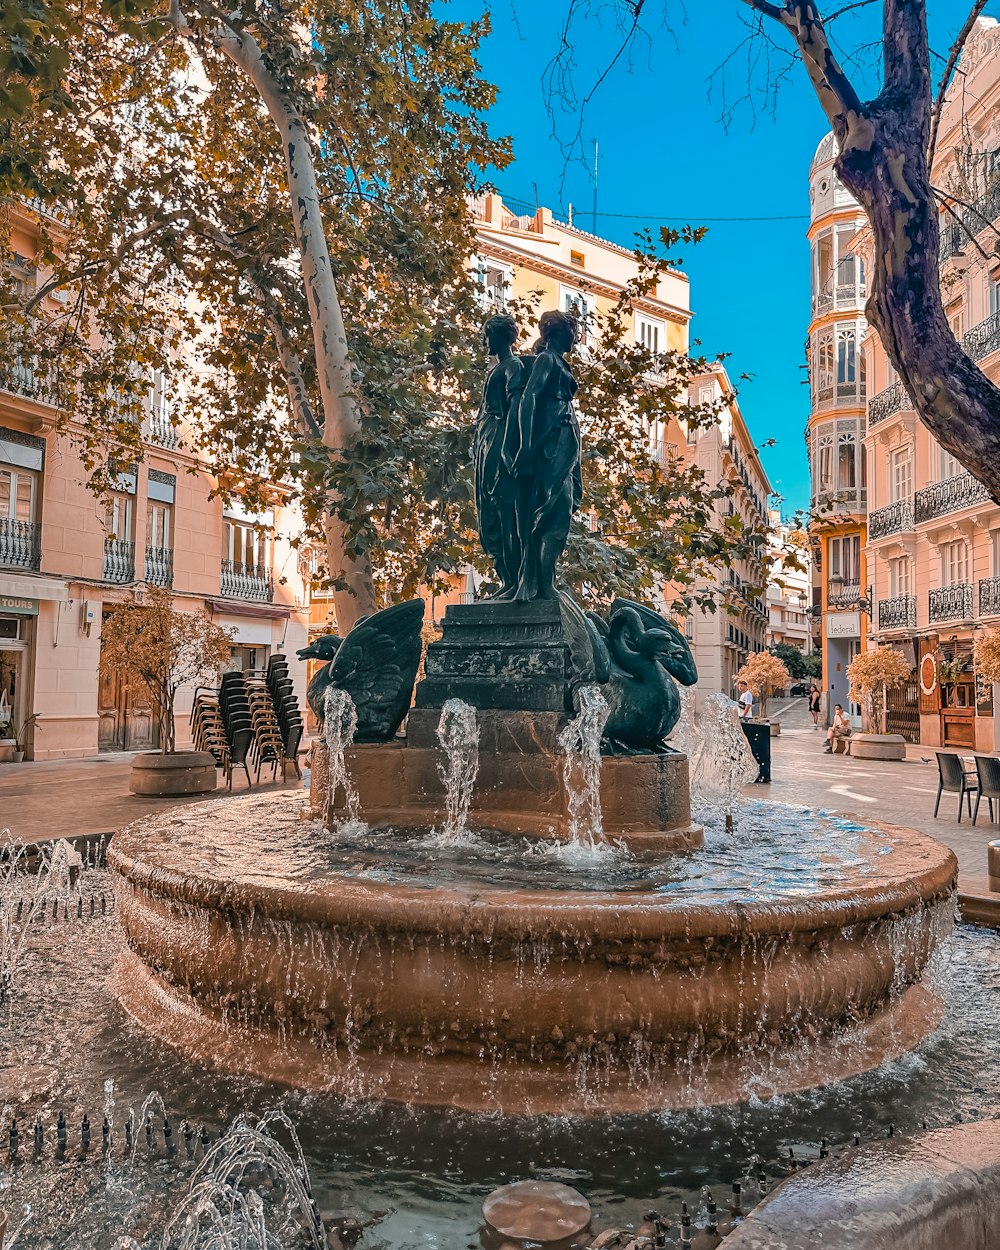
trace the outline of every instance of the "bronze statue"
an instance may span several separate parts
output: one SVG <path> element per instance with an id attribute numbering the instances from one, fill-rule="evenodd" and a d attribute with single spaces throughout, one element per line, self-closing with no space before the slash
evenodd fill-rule
<path id="1" fill-rule="evenodd" d="M 565 357 L 577 340 L 577 320 L 557 309 L 543 314 L 538 325 L 541 339 L 519 406 L 517 430 L 509 429 L 503 456 L 516 482 L 516 526 L 522 554 L 513 598 L 518 601 L 556 598 L 555 575 L 557 563 L 565 548 L 572 516 L 581 501 L 580 434 L 573 405 L 577 385 Z"/>
<path id="2" fill-rule="evenodd" d="M 505 445 L 510 445 L 510 424 L 516 428 L 519 406 L 530 362 L 512 352 L 518 337 L 517 323 L 509 315 L 496 315 L 485 323 L 484 334 L 489 353 L 498 359 L 486 378 L 473 443 L 475 494 L 481 546 L 493 560 L 501 585 L 495 599 L 510 599 L 516 590 L 522 557 L 522 553 L 516 521 L 516 485 L 503 454 Z"/>

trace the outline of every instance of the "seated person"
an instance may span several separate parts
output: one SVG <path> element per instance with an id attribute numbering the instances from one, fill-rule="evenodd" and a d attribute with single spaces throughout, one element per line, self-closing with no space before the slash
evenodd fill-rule
<path id="1" fill-rule="evenodd" d="M 826 753 L 833 753 L 834 743 L 837 739 L 845 739 L 851 737 L 852 729 L 850 719 L 839 703 L 835 707 L 833 721 L 826 734 L 826 745 L 824 749 Z"/>

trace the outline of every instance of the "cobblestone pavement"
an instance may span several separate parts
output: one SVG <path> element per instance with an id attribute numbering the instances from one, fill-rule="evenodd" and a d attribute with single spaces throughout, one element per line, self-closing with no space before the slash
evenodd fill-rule
<path id="1" fill-rule="evenodd" d="M 221 771 L 218 775 L 220 788 L 208 795 L 194 796 L 187 800 L 149 798 L 132 795 L 128 789 L 132 753 L 108 753 L 91 758 L 0 764 L 0 831 L 8 829 L 17 840 L 25 842 L 76 835 L 109 833 L 144 815 L 177 805 L 229 797 Z M 276 792 L 302 788 L 303 783 L 296 778 L 290 768 L 287 784 L 278 776 L 277 783 L 263 784 L 270 779 L 270 767 L 264 766 L 260 786 L 254 783 L 254 792 Z M 233 794 L 247 793 L 247 779 L 241 770 L 234 774 Z"/>
<path id="2" fill-rule="evenodd" d="M 878 819 L 919 830 L 948 845 L 958 856 L 961 876 L 986 876 L 986 847 L 989 841 L 1000 838 L 1000 825 L 991 825 L 985 800 L 981 806 L 978 824 L 974 828 L 966 812 L 961 823 L 956 820 L 957 795 L 942 795 L 940 820 L 932 817 L 937 786 L 937 770 L 933 747 L 910 746 L 906 761 L 870 761 L 823 753 L 825 739 L 822 731 L 814 731 L 804 699 L 769 705 L 769 714 L 782 722 L 781 734 L 772 740 L 772 784 L 767 787 L 753 786 L 747 791 L 758 795 L 763 788 L 776 801 L 840 811 L 861 818 Z"/>

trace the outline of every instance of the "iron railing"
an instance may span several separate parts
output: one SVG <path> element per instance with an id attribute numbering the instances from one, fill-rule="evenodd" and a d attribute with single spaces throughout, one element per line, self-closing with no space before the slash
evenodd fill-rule
<path id="1" fill-rule="evenodd" d="M 41 525 L 36 523 L 18 520 L 12 518 L 0 517 L 0 566 L 36 570 L 40 568 L 41 534 Z"/>
<path id="2" fill-rule="evenodd" d="M 990 500 L 991 496 L 986 487 L 969 473 L 963 473 L 932 484 L 916 492 L 914 499 L 915 521 L 920 523 Z"/>
<path id="3" fill-rule="evenodd" d="M 1000 350 L 1000 312 L 993 314 L 985 320 L 970 329 L 962 338 L 962 346 L 968 356 L 973 360 L 978 361 L 994 352 Z"/>
<path id="4" fill-rule="evenodd" d="M 135 576 L 135 542 L 106 537 L 104 547 L 104 557 L 103 576 L 106 581 L 121 584 L 131 583 Z"/>
<path id="5" fill-rule="evenodd" d="M 247 564 L 224 559 L 221 564 L 221 576 L 220 580 L 221 594 L 225 597 L 270 602 L 273 597 L 274 586 L 271 571 L 262 565 Z"/>
<path id="6" fill-rule="evenodd" d="M 979 580 L 979 616 L 1000 615 L 1000 577 L 992 577 Z"/>
<path id="7" fill-rule="evenodd" d="M 931 623 L 944 621 L 972 619 L 973 613 L 973 586 L 968 583 L 956 583 L 949 586 L 931 589 L 928 596 L 929 618 Z"/>
<path id="8" fill-rule="evenodd" d="M 177 428 L 171 421 L 166 413 L 154 411 L 146 419 L 146 436 L 148 441 L 168 450 L 176 449 L 179 442 L 179 436 Z"/>
<path id="9" fill-rule="evenodd" d="M 0 389 L 27 398 L 55 406 L 57 402 L 57 391 L 53 380 L 49 374 L 29 361 L 16 357 L 0 361 Z"/>
<path id="10" fill-rule="evenodd" d="M 963 249 L 978 235 L 1000 217 L 1000 181 L 998 181 L 978 200 L 964 208 L 956 206 L 942 224 L 939 249 L 939 257 L 942 262 Z"/>
<path id="11" fill-rule="evenodd" d="M 890 417 L 898 411 L 912 407 L 911 402 L 901 382 L 897 382 L 873 396 L 869 402 L 867 411 L 869 428 Z"/>
<path id="12" fill-rule="evenodd" d="M 868 516 L 868 539 L 874 540 L 911 529 L 914 523 L 914 503 L 912 499 L 902 499 L 876 510 Z"/>
<path id="13" fill-rule="evenodd" d="M 879 601 L 878 610 L 878 624 L 879 630 L 884 630 L 906 628 L 916 628 L 917 623 L 916 614 L 916 597 L 912 595 L 902 595 Z"/>
<path id="14" fill-rule="evenodd" d="M 840 609 L 856 607 L 861 598 L 861 584 L 849 584 L 845 583 L 841 592 L 836 595 L 828 595 L 827 603 L 829 607 Z"/>
<path id="15" fill-rule="evenodd" d="M 162 587 L 170 587 L 173 583 L 173 550 L 168 548 L 146 546 L 145 553 L 144 578 L 147 583 Z"/>

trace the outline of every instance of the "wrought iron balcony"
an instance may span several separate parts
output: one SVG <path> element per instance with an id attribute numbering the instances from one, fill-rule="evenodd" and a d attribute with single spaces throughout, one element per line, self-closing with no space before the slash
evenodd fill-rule
<path id="1" fill-rule="evenodd" d="M 31 362 L 17 357 L 13 357 L 7 360 L 0 361 L 0 389 L 27 398 L 55 406 L 57 402 L 56 387 L 50 375 Z"/>
<path id="2" fill-rule="evenodd" d="M 928 486 L 916 492 L 914 501 L 915 521 L 921 523 L 980 503 L 989 501 L 991 497 L 987 488 L 969 473 L 963 473 Z"/>
<path id="3" fill-rule="evenodd" d="M 166 411 L 153 412 L 147 419 L 145 432 L 148 441 L 168 450 L 176 449 L 179 442 L 179 436 L 177 428 L 170 420 Z"/>
<path id="4" fill-rule="evenodd" d="M 40 548 L 41 526 L 36 523 L 0 517 L 0 567 L 17 568 L 32 570 L 38 570 L 40 566 Z"/>
<path id="5" fill-rule="evenodd" d="M 868 535 L 870 540 L 875 540 L 911 529 L 914 524 L 914 503 L 912 499 L 903 499 L 876 510 L 868 516 Z"/>
<path id="6" fill-rule="evenodd" d="M 916 597 L 911 595 L 904 595 L 878 601 L 878 624 L 879 630 L 883 630 L 907 628 L 916 628 L 917 623 L 916 614 Z"/>
<path id="7" fill-rule="evenodd" d="M 869 428 L 887 419 L 896 412 L 913 407 L 910 399 L 901 382 L 898 381 L 874 396 L 868 403 L 868 424 Z"/>
<path id="8" fill-rule="evenodd" d="M 1000 576 L 979 580 L 979 616 L 1000 615 Z"/>
<path id="9" fill-rule="evenodd" d="M 860 583 L 844 583 L 838 593 L 828 595 L 827 603 L 830 608 L 856 608 L 862 597 Z"/>
<path id="10" fill-rule="evenodd" d="M 104 580 L 118 584 L 126 584 L 135 581 L 135 546 L 134 542 L 107 537 L 104 546 Z"/>
<path id="11" fill-rule="evenodd" d="M 968 583 L 956 583 L 952 585 L 929 590 L 928 602 L 930 623 L 936 622 L 971 619 L 973 615 L 973 586 Z"/>
<path id="12" fill-rule="evenodd" d="M 1000 350 L 1000 313 L 994 313 L 989 318 L 970 329 L 962 338 L 962 347 L 972 360 L 978 361 L 994 352 Z"/>
<path id="13" fill-rule="evenodd" d="M 274 588 L 272 574 L 264 565 L 247 564 L 223 559 L 221 566 L 221 594 L 226 597 L 267 602 L 272 601 Z"/>
<path id="14" fill-rule="evenodd" d="M 147 583 L 162 587 L 170 587 L 173 583 L 173 550 L 168 548 L 153 547 L 147 546 L 145 552 L 145 567 L 144 576 Z"/>

